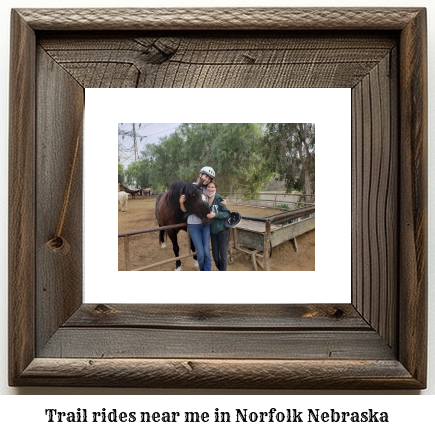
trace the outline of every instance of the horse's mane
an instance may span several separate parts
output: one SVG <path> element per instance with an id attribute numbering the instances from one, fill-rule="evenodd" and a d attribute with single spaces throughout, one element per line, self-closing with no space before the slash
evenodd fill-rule
<path id="1" fill-rule="evenodd" d="M 194 193 L 202 193 L 202 191 L 195 185 L 191 183 L 180 181 L 175 181 L 171 183 L 168 192 L 168 199 L 170 203 L 175 204 L 179 204 L 179 200 L 180 196 L 184 194 L 186 197 L 186 201 Z"/>

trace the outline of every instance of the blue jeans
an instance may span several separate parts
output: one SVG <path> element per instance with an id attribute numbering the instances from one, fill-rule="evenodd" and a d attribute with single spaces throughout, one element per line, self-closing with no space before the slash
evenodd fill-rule
<path id="1" fill-rule="evenodd" d="M 210 242 L 210 225 L 196 224 L 189 224 L 188 227 L 190 236 L 193 243 L 195 247 L 197 254 L 197 258 L 199 266 L 199 271 L 211 271 L 211 265 Z"/>

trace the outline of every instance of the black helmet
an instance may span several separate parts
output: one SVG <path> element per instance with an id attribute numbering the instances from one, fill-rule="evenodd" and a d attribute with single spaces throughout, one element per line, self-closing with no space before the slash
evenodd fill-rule
<path id="1" fill-rule="evenodd" d="M 229 217 L 225 220 L 225 227 L 229 228 L 234 227 L 236 227 L 241 222 L 242 218 L 242 216 L 237 212 L 231 212 Z"/>

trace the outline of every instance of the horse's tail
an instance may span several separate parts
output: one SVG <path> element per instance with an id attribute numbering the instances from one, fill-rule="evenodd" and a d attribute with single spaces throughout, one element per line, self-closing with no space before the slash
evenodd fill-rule
<path id="1" fill-rule="evenodd" d="M 160 215 L 160 213 L 161 199 L 164 197 L 165 193 L 160 193 L 156 199 L 156 204 L 155 211 L 156 219 L 158 223 L 159 226 L 164 226 L 164 224 Z M 160 230 L 159 233 L 159 243 L 162 249 L 166 247 L 165 240 L 165 230 Z"/>

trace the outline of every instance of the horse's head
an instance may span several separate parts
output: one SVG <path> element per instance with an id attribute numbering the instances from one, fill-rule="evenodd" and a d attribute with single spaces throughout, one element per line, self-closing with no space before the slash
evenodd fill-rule
<path id="1" fill-rule="evenodd" d="M 203 224 L 210 224 L 209 218 L 208 220 L 206 216 L 210 213 L 210 209 L 207 197 L 200 188 L 193 184 L 179 181 L 174 181 L 170 186 L 169 190 L 176 201 L 179 203 L 179 197 L 184 194 L 186 198 L 184 205 L 188 214 L 194 214 L 201 219 Z"/>
<path id="2" fill-rule="evenodd" d="M 189 214 L 194 214 L 200 218 L 205 225 L 210 224 L 210 222 L 207 216 L 210 212 L 210 208 L 209 203 L 207 197 L 200 188 L 192 184 L 191 184 L 187 190 L 185 206 L 186 209 Z"/>

